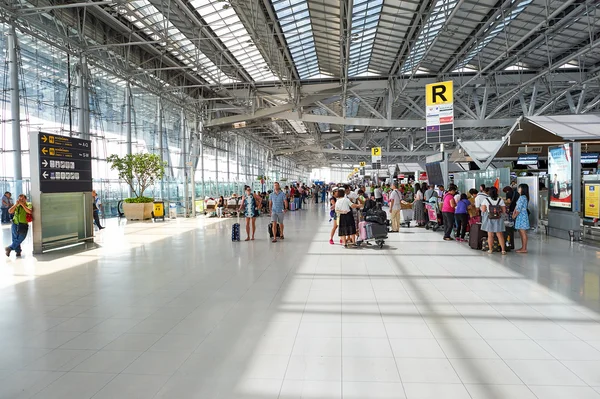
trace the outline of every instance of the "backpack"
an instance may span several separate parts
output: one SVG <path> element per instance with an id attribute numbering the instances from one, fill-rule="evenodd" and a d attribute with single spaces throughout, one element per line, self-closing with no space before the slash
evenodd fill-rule
<path id="1" fill-rule="evenodd" d="M 488 218 L 492 220 L 496 220 L 501 218 L 502 214 L 502 209 L 500 205 L 499 204 L 499 199 L 496 205 L 492 204 L 489 198 L 487 200 L 488 204 L 489 202 L 488 211 Z"/>

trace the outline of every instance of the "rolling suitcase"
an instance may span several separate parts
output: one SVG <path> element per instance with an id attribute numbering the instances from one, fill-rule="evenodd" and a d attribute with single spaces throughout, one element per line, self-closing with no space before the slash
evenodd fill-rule
<path id="1" fill-rule="evenodd" d="M 296 209 L 296 202 L 292 200 L 289 205 L 290 211 L 295 211 Z"/>
<path id="2" fill-rule="evenodd" d="M 240 241 L 240 224 L 238 223 L 234 223 L 232 226 L 232 241 Z"/>
<path id="3" fill-rule="evenodd" d="M 367 223 L 366 228 L 367 239 L 383 239 L 387 238 L 387 227 L 384 225 L 376 223 Z"/>
<path id="4" fill-rule="evenodd" d="M 469 237 L 469 244 L 470 248 L 478 250 L 482 249 L 481 243 L 483 238 L 487 237 L 487 233 L 481 230 L 481 223 L 475 223 L 470 226 Z"/>
<path id="5" fill-rule="evenodd" d="M 515 241 L 514 234 L 515 232 L 514 227 L 510 226 L 505 226 L 504 239 L 505 237 L 505 247 L 507 252 L 508 252 L 514 249 Z"/>
<path id="6" fill-rule="evenodd" d="M 272 238 L 274 237 L 273 232 L 273 224 L 271 221 L 268 226 L 268 230 L 270 238 Z M 276 236 L 277 238 L 281 237 L 279 224 L 276 224 Z"/>
<path id="7" fill-rule="evenodd" d="M 367 240 L 367 232 L 366 230 L 367 222 L 363 221 L 361 222 L 359 222 L 359 239 L 360 241 L 364 241 Z"/>

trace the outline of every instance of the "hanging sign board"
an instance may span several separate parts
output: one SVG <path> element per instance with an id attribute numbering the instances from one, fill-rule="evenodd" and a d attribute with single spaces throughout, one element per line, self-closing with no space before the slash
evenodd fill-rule
<path id="1" fill-rule="evenodd" d="M 362 161 L 364 162 L 360 162 L 359 165 L 361 168 L 366 166 L 366 162 Z"/>
<path id="2" fill-rule="evenodd" d="M 373 147 L 372 149 L 371 147 L 372 161 L 372 168 L 375 169 L 381 169 L 382 150 L 381 147 Z"/>
<path id="3" fill-rule="evenodd" d="M 447 143 L 454 142 L 454 123 L 453 100 L 453 81 L 445 81 L 426 85 L 426 144 L 432 144 Z"/>
<path id="4" fill-rule="evenodd" d="M 39 143 L 39 158 L 40 192 L 47 193 L 88 192 L 92 191 L 92 174 L 91 141 L 58 135 L 40 133 L 38 136 Z"/>

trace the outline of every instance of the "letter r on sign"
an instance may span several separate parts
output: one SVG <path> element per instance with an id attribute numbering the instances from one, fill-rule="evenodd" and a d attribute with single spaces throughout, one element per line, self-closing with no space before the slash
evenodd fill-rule
<path id="1" fill-rule="evenodd" d="M 433 86 L 431 87 L 432 91 L 432 95 L 433 101 L 434 103 L 438 103 L 438 102 L 437 98 L 440 97 L 441 101 L 439 102 L 447 102 L 448 100 L 445 95 L 446 91 L 446 87 L 443 85 L 436 85 L 438 86 Z"/>

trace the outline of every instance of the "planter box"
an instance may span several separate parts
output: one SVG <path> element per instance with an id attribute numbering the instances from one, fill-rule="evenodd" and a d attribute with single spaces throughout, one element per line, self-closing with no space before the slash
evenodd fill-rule
<path id="1" fill-rule="evenodd" d="M 127 220 L 146 220 L 152 218 L 153 207 L 153 203 L 123 203 L 123 211 Z"/>

